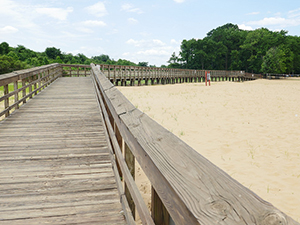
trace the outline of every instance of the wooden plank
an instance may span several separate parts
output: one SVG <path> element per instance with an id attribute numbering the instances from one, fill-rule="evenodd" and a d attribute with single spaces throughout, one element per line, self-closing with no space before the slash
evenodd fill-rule
<path id="1" fill-rule="evenodd" d="M 108 115 L 105 108 L 104 103 L 100 95 L 99 90 L 96 90 L 99 102 L 100 103 L 103 114 L 104 120 L 105 118 L 106 125 L 114 151 L 115 154 L 117 159 L 125 181 L 133 199 L 136 204 L 138 212 L 142 222 L 145 224 L 154 224 L 154 223 L 151 217 L 140 193 L 127 166 L 126 165 L 125 159 L 123 157 L 119 144 L 115 135 L 114 134 L 113 128 L 111 124 L 110 123 Z"/>
<path id="2" fill-rule="evenodd" d="M 42 224 L 46 223 L 55 224 L 77 223 L 82 224 L 126 224 L 123 214 L 109 151 L 99 110 L 93 90 L 92 82 L 89 77 L 81 78 L 61 78 L 49 86 L 46 90 L 36 95 L 18 110 L 13 112 L 11 116 L 4 120 L 0 124 L 0 224 Z"/>
<path id="3" fill-rule="evenodd" d="M 132 151 L 165 206 L 176 224 L 256 224 L 299 224 L 291 218 L 265 201 L 233 179 L 223 171 L 214 165 L 178 138 L 143 113 L 133 107 L 131 103 L 117 90 L 113 87 L 106 89 L 100 87 L 101 91 L 104 91 L 103 96 L 105 103 L 111 114 L 122 136 Z M 104 76 L 99 73 L 92 67 L 99 81 L 105 80 Z"/>

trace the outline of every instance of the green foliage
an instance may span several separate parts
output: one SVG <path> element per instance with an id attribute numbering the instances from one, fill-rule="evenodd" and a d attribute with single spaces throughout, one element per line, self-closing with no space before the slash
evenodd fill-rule
<path id="1" fill-rule="evenodd" d="M 287 36 L 287 31 L 274 32 L 264 28 L 251 31 L 240 30 L 237 25 L 229 23 L 208 32 L 206 37 L 202 39 L 197 39 L 183 40 L 180 48 L 179 57 L 174 52 L 170 58 L 168 67 L 175 68 L 218 70 L 244 70 L 248 72 L 252 72 L 257 73 L 269 71 L 269 73 L 274 73 L 281 70 L 281 73 L 300 73 L 300 37 L 292 36 Z M 279 60 L 280 69 L 270 62 Z M 276 53 L 276 57 L 270 55 Z"/>
<path id="2" fill-rule="evenodd" d="M 266 54 L 263 58 L 263 62 L 261 66 L 261 69 L 263 73 L 275 73 L 280 74 L 285 73 L 286 69 L 287 69 L 286 64 L 286 56 L 284 50 L 281 50 L 283 49 L 277 47 L 273 47 L 268 50 Z"/>
<path id="3" fill-rule="evenodd" d="M 9 53 L 9 47 L 8 43 L 4 42 L 3 41 L 0 45 L 0 55 L 4 55 Z"/>
<path id="4" fill-rule="evenodd" d="M 35 52 L 21 45 L 14 48 L 9 46 L 8 42 L 2 42 L 0 45 L 0 74 L 7 73 L 12 71 L 54 63 L 75 64 L 84 64 L 88 65 L 92 63 L 99 64 L 122 65 L 137 66 L 136 64 L 130 61 L 124 59 L 120 59 L 116 61 L 108 56 L 103 54 L 98 56 L 94 56 L 90 58 L 81 53 L 80 53 L 75 56 L 69 53 L 62 53 L 60 49 L 54 47 L 50 47 L 46 48 L 44 52 Z M 148 62 L 141 62 L 147 65 L 148 65 Z"/>
<path id="5" fill-rule="evenodd" d="M 139 61 L 138 66 L 144 67 L 147 67 L 148 66 L 148 62 L 140 62 Z"/>
<path id="6" fill-rule="evenodd" d="M 57 57 L 61 57 L 62 54 L 60 49 L 58 49 L 54 47 L 50 47 L 46 48 L 45 52 L 46 56 L 50 59 L 57 59 Z"/>
<path id="7" fill-rule="evenodd" d="M 15 70 L 18 70 L 26 68 L 26 64 L 20 61 L 21 60 L 16 60 L 10 56 L 4 55 L 0 55 L 0 74 L 7 73 L 11 72 Z"/>

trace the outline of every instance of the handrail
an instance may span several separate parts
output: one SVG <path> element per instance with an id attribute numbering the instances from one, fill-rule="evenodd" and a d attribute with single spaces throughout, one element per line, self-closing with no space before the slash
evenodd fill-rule
<path id="1" fill-rule="evenodd" d="M 137 160 L 150 181 L 152 186 L 152 198 L 151 205 L 152 216 L 155 224 L 170 224 L 173 220 L 177 225 L 184 224 L 204 224 L 208 225 L 219 224 L 281 224 L 285 225 L 300 224 L 273 206 L 239 183 L 219 168 L 210 162 L 170 132 L 158 124 L 145 114 L 137 109 L 116 89 L 99 69 L 93 63 L 91 73 L 96 85 L 97 94 L 109 133 L 117 163 L 123 173 L 125 185 L 132 185 L 132 180 L 128 174 L 126 167 L 132 168 L 132 165 L 122 158 L 121 150 L 123 149 L 125 156 L 130 153 Z M 142 218 L 146 213 L 139 208 L 139 201 L 133 196 L 138 195 L 135 188 L 127 188 Z M 144 219 L 142 224 L 152 224 Z M 132 200 L 127 197 L 128 203 Z"/>
<path id="2" fill-rule="evenodd" d="M 135 81 L 140 85 L 142 80 L 145 81 L 146 86 L 151 80 L 151 84 L 157 83 L 158 84 L 174 83 L 191 82 L 199 82 L 204 81 L 205 74 L 205 70 L 186 69 L 166 68 L 146 67 L 113 65 L 99 64 L 100 70 L 113 84 L 117 85 L 121 82 L 121 85 L 127 85 L 128 81 L 130 86 L 133 86 Z M 260 77 L 259 73 L 254 76 L 247 76 L 245 71 L 236 71 L 214 70 L 209 70 L 213 81 L 237 81 L 254 80 Z"/>
<path id="3" fill-rule="evenodd" d="M 63 68 L 63 72 L 62 76 L 65 77 L 78 77 L 83 76 L 85 77 L 90 75 L 90 71 L 91 67 L 89 65 L 71 64 L 61 64 L 62 68 Z"/>
<path id="4" fill-rule="evenodd" d="M 13 109 L 18 109 L 21 104 L 25 104 L 27 100 L 31 98 L 59 77 L 62 73 L 60 64 L 56 63 L 39 67 L 17 71 L 11 73 L 0 75 L 0 88 L 3 89 L 3 95 L 0 96 L 0 105 L 2 104 L 4 107 L 2 111 L 0 107 L 0 119 L 4 114 L 7 118 Z M 9 99 L 13 96 L 14 100 L 12 103 Z"/>

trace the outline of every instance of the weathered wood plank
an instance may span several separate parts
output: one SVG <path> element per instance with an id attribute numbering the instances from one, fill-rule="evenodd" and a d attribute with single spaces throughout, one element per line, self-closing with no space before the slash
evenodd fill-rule
<path id="1" fill-rule="evenodd" d="M 87 224 L 125 224 L 122 208 L 114 174 L 112 168 L 110 153 L 106 140 L 102 121 L 93 88 L 91 78 L 61 78 L 23 105 L 9 117 L 0 123 L 0 224 L 64 224 L 68 223 Z"/>
<path id="2" fill-rule="evenodd" d="M 155 190 L 170 214 L 176 224 L 269 224 L 300 224 L 267 202 L 263 200 L 254 193 L 233 179 L 223 171 L 214 165 L 170 132 L 162 127 L 146 115 L 133 107 L 131 103 L 117 90 L 113 87 L 105 89 L 100 86 L 106 107 L 110 112 L 123 138 L 130 148 L 137 160 L 148 177 Z M 106 79 L 93 67 L 94 72 L 100 82 Z"/>

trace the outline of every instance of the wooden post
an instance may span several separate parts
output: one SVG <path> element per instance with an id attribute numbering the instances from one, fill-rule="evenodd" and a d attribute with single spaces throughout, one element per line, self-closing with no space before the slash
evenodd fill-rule
<path id="1" fill-rule="evenodd" d="M 23 89 L 22 94 L 23 99 L 26 95 L 26 89 Z M 24 78 L 22 81 L 22 87 L 26 86 L 26 82 Z M 24 99 L 23 102 L 24 105 L 26 103 L 26 99 Z"/>
<path id="2" fill-rule="evenodd" d="M 37 87 L 37 83 L 36 82 L 38 78 L 38 76 L 37 75 L 33 76 L 35 77 L 34 90 L 35 90 L 34 94 L 37 95 L 37 90 L 36 92 Z"/>
<path id="3" fill-rule="evenodd" d="M 151 190 L 151 215 L 155 223 L 155 224 L 164 225 L 169 225 L 171 220 L 170 221 L 170 216 L 169 214 L 155 190 L 152 185 Z"/>
<path id="4" fill-rule="evenodd" d="M 18 81 L 15 81 L 14 84 L 14 91 L 18 90 Z M 18 102 L 19 98 L 18 95 L 18 91 L 14 96 L 15 102 L 14 100 L 15 103 Z M 19 105 L 18 103 L 15 107 L 15 109 L 19 109 Z"/>
<path id="5" fill-rule="evenodd" d="M 6 110 L 9 106 L 9 98 L 6 98 L 4 101 L 4 107 Z M 9 92 L 8 84 L 4 85 L 4 96 L 8 94 Z M 5 113 L 5 117 L 8 117 L 10 113 L 9 110 Z"/>
<path id="6" fill-rule="evenodd" d="M 27 78 L 29 79 L 29 85 L 30 83 L 29 89 L 29 93 L 33 92 L 32 91 L 32 86 L 31 82 L 32 84 L 31 80 L 32 82 L 32 77 Z M 30 95 L 29 98 L 32 98 L 32 95 Z"/>
<path id="7" fill-rule="evenodd" d="M 115 122 L 114 124 L 114 132 L 119 146 L 122 152 L 123 147 L 122 149 L 122 147 L 123 143 L 121 142 L 123 142 L 122 137 L 118 128 Z M 117 167 L 117 168 L 119 172 L 119 174 L 121 178 L 121 180 L 123 180 L 123 176 L 122 171 L 120 167 L 119 163 L 116 159 Z"/>
<path id="8" fill-rule="evenodd" d="M 125 145 L 124 153 L 125 155 L 125 161 L 130 172 L 134 180 L 135 180 L 135 158 L 131 151 L 125 142 L 124 141 Z M 125 195 L 126 197 L 130 208 L 134 219 L 136 218 L 135 207 L 135 205 L 132 197 L 128 189 L 126 182 L 125 183 Z"/>

